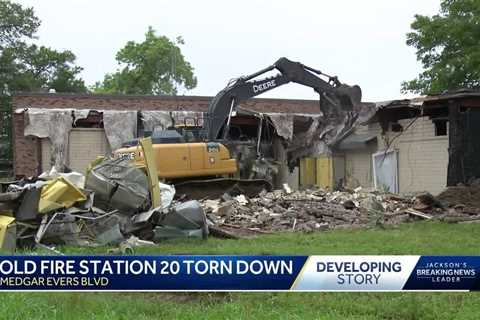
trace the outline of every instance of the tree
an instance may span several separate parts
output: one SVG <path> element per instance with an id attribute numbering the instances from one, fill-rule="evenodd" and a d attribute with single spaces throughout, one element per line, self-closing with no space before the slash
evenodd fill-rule
<path id="1" fill-rule="evenodd" d="M 82 69 L 75 65 L 76 56 L 70 51 L 59 51 L 32 43 L 36 39 L 35 35 L 40 25 L 40 20 L 35 16 L 32 8 L 24 8 L 20 5 L 6 0 L 0 0 L 0 91 L 6 87 L 11 91 L 35 91 L 49 89 L 54 89 L 58 92 L 83 92 L 87 90 L 83 80 L 78 77 Z"/>
<path id="2" fill-rule="evenodd" d="M 182 86 L 189 90 L 193 88 L 197 85 L 197 80 L 193 73 L 193 69 L 191 65 L 184 57 L 179 46 L 185 43 L 180 36 L 174 42 L 164 36 L 157 36 L 150 26 L 143 42 L 139 43 L 130 40 L 116 55 L 116 59 L 121 68 L 113 73 L 105 75 L 103 82 L 97 82 L 93 88 L 94 92 L 107 93 L 140 94 L 177 94 L 177 86 Z"/>
<path id="3" fill-rule="evenodd" d="M 407 91 L 424 94 L 434 93 L 463 88 L 478 88 L 480 83 L 480 0 L 442 0 L 440 13 L 431 17 L 416 15 L 411 27 L 413 31 L 407 34 L 407 45 L 412 46 L 416 49 L 417 60 L 421 61 L 424 70 L 416 79 L 402 83 L 402 92 Z"/>

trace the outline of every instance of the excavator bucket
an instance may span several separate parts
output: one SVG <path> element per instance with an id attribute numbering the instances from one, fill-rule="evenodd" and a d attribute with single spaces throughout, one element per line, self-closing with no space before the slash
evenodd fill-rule
<path id="1" fill-rule="evenodd" d="M 361 101 L 362 95 L 361 89 L 358 85 L 350 86 L 342 84 L 335 89 L 335 95 L 338 100 L 335 104 L 343 110 L 347 111 L 358 110 L 363 106 Z"/>

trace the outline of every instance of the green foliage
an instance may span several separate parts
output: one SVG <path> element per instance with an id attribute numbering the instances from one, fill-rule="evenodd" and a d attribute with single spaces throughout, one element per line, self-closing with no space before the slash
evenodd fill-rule
<path id="1" fill-rule="evenodd" d="M 177 94 L 177 86 L 182 86 L 189 90 L 193 88 L 197 85 L 197 80 L 193 73 L 193 68 L 190 63 L 186 61 L 179 47 L 184 43 L 183 38 L 177 37 L 175 43 L 164 36 L 157 36 L 150 26 L 143 42 L 139 43 L 130 40 L 116 55 L 116 59 L 121 68 L 114 73 L 105 75 L 103 82 L 97 82 L 93 88 L 94 92 L 105 93 L 146 94 Z"/>
<path id="2" fill-rule="evenodd" d="M 40 20 L 35 16 L 32 8 L 22 8 L 21 5 L 7 1 L 2 0 L 0 3 L 0 44 L 15 45 L 22 37 L 32 38 L 40 25 Z"/>
<path id="3" fill-rule="evenodd" d="M 0 91 L 8 87 L 8 91 L 37 91 L 43 89 L 54 89 L 58 92 L 82 92 L 86 91 L 85 83 L 78 76 L 82 69 L 75 65 L 75 55 L 70 51 L 57 51 L 53 49 L 31 43 L 35 38 L 35 34 L 40 24 L 40 20 L 35 16 L 32 8 L 26 8 L 6 0 L 0 0 Z"/>
<path id="4" fill-rule="evenodd" d="M 431 17 L 416 15 L 411 27 L 413 31 L 407 34 L 407 45 L 416 48 L 417 60 L 421 61 L 424 71 L 416 79 L 402 83 L 402 92 L 409 91 L 424 94 L 432 93 L 463 88 L 475 88 L 480 86 L 480 0 L 442 0 L 440 13 Z"/>

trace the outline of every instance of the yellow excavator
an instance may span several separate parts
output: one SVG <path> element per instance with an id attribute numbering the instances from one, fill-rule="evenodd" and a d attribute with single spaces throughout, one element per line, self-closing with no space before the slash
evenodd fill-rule
<path id="1" fill-rule="evenodd" d="M 343 110 L 358 110 L 361 106 L 361 89 L 357 86 L 350 86 L 340 83 L 336 77 L 329 76 L 319 71 L 297 62 L 291 61 L 285 58 L 280 58 L 276 63 L 251 75 L 239 78 L 230 83 L 213 98 L 209 105 L 204 131 L 204 141 L 189 142 L 185 135 L 180 134 L 177 130 L 164 130 L 152 133 L 153 148 L 156 156 L 156 167 L 159 178 L 174 183 L 176 187 L 187 187 L 198 191 L 208 183 L 210 188 L 212 181 L 219 191 L 224 191 L 234 185 L 244 190 L 254 188 L 253 192 L 259 191 L 263 188 L 270 189 L 270 182 L 264 179 L 239 179 L 237 172 L 239 165 L 225 144 L 229 139 L 228 135 L 231 123 L 231 118 L 239 103 L 290 82 L 294 82 L 313 88 L 320 96 L 320 102 L 327 101 L 322 111 L 322 102 L 319 111 L 325 115 L 337 113 L 334 109 Z M 139 165 L 143 165 L 144 161 L 142 151 L 134 142 L 114 151 L 115 157 L 127 157 Z M 253 79 L 275 69 L 281 72 L 275 76 L 258 80 Z M 326 77 L 325 81 L 320 76 Z M 197 179 L 203 176 L 203 180 Z"/>

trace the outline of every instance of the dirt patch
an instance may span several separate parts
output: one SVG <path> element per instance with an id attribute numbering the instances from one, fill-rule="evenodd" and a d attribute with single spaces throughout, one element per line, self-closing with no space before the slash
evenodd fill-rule
<path id="1" fill-rule="evenodd" d="M 480 208 L 480 186 L 456 186 L 452 187 L 449 187 L 437 196 L 437 199 L 445 204 L 445 205 L 450 206 L 458 205 L 460 204 L 471 207 Z"/>

